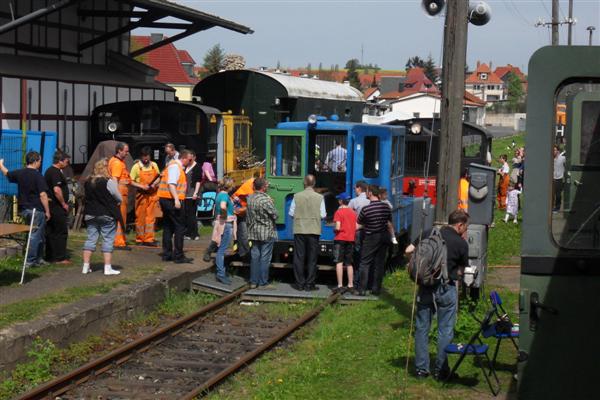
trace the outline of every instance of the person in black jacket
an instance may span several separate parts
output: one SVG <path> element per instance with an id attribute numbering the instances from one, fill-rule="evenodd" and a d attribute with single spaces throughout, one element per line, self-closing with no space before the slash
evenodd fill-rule
<path id="1" fill-rule="evenodd" d="M 67 254 L 69 195 L 67 180 L 62 170 L 69 165 L 70 156 L 59 150 L 55 152 L 53 159 L 53 165 L 46 170 L 44 177 L 48 187 L 49 207 L 51 218 L 47 221 L 46 232 L 46 260 L 54 263 L 63 264 L 70 264 Z"/>
<path id="2" fill-rule="evenodd" d="M 82 274 L 91 273 L 90 260 L 92 252 L 95 251 L 97 242 L 100 236 L 102 236 L 102 251 L 104 258 L 104 275 L 118 275 L 120 272 L 112 268 L 112 255 L 114 240 L 116 234 L 117 222 L 120 217 L 119 205 L 122 200 L 121 194 L 119 192 L 117 182 L 109 177 L 108 168 L 108 160 L 104 158 L 94 164 L 94 170 L 84 185 L 85 193 L 85 219 L 88 237 L 83 246 L 83 265 Z"/>

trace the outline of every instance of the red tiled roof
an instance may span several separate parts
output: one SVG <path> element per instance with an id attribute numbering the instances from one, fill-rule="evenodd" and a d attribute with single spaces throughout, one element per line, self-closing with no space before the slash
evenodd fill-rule
<path id="1" fill-rule="evenodd" d="M 496 74 L 492 72 L 488 65 L 484 63 L 478 65 L 476 69 L 465 81 L 465 83 L 476 84 L 502 84 L 503 82 Z M 487 74 L 487 79 L 485 80 L 480 79 L 480 74 L 485 73 Z"/>
<path id="2" fill-rule="evenodd" d="M 181 62 L 183 63 L 187 63 L 194 64 L 196 63 L 187 50 L 177 50 L 177 53 Z"/>
<path id="3" fill-rule="evenodd" d="M 507 64 L 509 65 L 497 67 L 494 72 L 500 79 L 504 78 L 504 76 L 510 72 L 512 72 L 518 76 L 521 81 L 521 82 L 525 82 L 526 78 L 522 71 L 521 71 L 519 67 L 512 66 L 511 64 Z"/>
<path id="4" fill-rule="evenodd" d="M 190 77 L 183 67 L 182 62 L 193 62 L 193 60 L 187 51 L 183 50 L 177 50 L 174 44 L 170 43 L 153 50 L 139 57 L 138 60 L 160 71 L 156 80 L 166 84 L 187 84 L 191 85 L 196 84 L 199 80 L 193 77 Z M 131 47 L 139 49 L 151 45 L 151 36 L 137 36 L 131 35 Z"/>
<path id="5" fill-rule="evenodd" d="M 436 92 L 420 92 L 420 91 L 408 89 L 401 92 L 396 91 L 385 93 L 378 97 L 379 99 L 388 100 L 400 100 L 416 94 L 419 94 L 429 96 L 436 98 L 440 98 L 442 93 Z M 474 106 L 479 107 L 484 107 L 486 103 L 470 93 L 465 90 L 464 97 L 464 105 Z"/>
<path id="6" fill-rule="evenodd" d="M 482 100 L 478 97 L 467 91 L 465 91 L 464 94 L 464 102 L 466 105 L 485 106 L 486 102 Z"/>
<path id="7" fill-rule="evenodd" d="M 365 99 L 369 97 L 375 93 L 375 92 L 380 89 L 376 87 L 370 87 L 363 91 L 363 96 Z"/>

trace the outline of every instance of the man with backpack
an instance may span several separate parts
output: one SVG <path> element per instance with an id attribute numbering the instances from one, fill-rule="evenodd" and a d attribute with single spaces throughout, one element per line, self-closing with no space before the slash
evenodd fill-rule
<path id="1" fill-rule="evenodd" d="M 435 361 L 434 376 L 436 380 L 446 380 L 450 372 L 445 348 L 453 340 L 458 304 L 457 290 L 456 286 L 462 275 L 464 267 L 468 266 L 468 245 L 464 237 L 467 231 L 469 216 L 465 211 L 460 209 L 452 212 L 448 218 L 448 225 L 423 233 L 421 240 L 407 247 L 406 252 L 410 256 L 409 269 L 411 276 L 419 285 L 416 304 L 415 343 L 415 358 L 416 374 L 418 378 L 427 378 L 430 374 L 430 361 L 428 349 L 429 343 L 429 333 L 433 315 L 437 313 L 438 330 L 437 347 L 437 356 Z"/>

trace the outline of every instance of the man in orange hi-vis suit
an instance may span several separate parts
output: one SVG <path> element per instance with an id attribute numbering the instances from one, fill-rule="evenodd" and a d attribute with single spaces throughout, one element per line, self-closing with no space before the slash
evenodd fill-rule
<path id="1" fill-rule="evenodd" d="M 115 155 L 109 160 L 108 167 L 109 174 L 112 178 L 117 180 L 119 191 L 122 197 L 120 208 L 123 226 L 119 223 L 117 226 L 117 232 L 115 237 L 114 248 L 122 250 L 131 250 L 131 248 L 127 246 L 125 232 L 126 221 L 128 208 L 128 196 L 129 186 L 133 186 L 144 190 L 148 190 L 149 186 L 131 181 L 129 172 L 124 160 L 129 153 L 129 148 L 127 144 L 122 142 L 117 142 L 115 149 Z"/>
<path id="2" fill-rule="evenodd" d="M 136 244 L 147 246 L 155 247 L 159 244 L 155 240 L 155 211 L 158 201 L 157 189 L 159 185 L 159 179 L 160 173 L 157 164 L 151 160 L 151 155 L 152 149 L 148 146 L 144 146 L 140 152 L 140 160 L 136 161 L 130 172 L 131 180 L 136 183 L 150 186 L 148 191 L 137 190 L 135 204 L 135 212 L 136 218 L 135 222 L 136 230 Z"/>
<path id="3" fill-rule="evenodd" d="M 459 182 L 459 201 L 458 208 L 464 210 L 466 213 L 468 210 L 468 196 L 469 186 L 468 173 L 468 169 L 465 169 L 461 178 Z"/>

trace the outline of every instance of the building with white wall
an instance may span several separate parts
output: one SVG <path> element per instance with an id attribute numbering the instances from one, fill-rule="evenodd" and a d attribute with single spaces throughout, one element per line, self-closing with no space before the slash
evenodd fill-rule
<path id="1" fill-rule="evenodd" d="M 175 98 L 174 89 L 156 81 L 156 70 L 133 59 L 137 56 L 203 30 L 216 26 L 242 33 L 252 33 L 250 29 L 242 25 L 165 0 L 29 0 L 29 1 L 0 1 L 0 124 L 3 129 L 16 129 L 54 131 L 58 133 L 58 147 L 69 153 L 76 164 L 84 163 L 93 150 L 87 148 L 89 115 L 96 106 L 112 102 L 147 99 L 171 100 Z M 158 29 L 177 29 L 179 33 L 142 48 L 130 50 L 130 31 L 144 27 Z"/>

